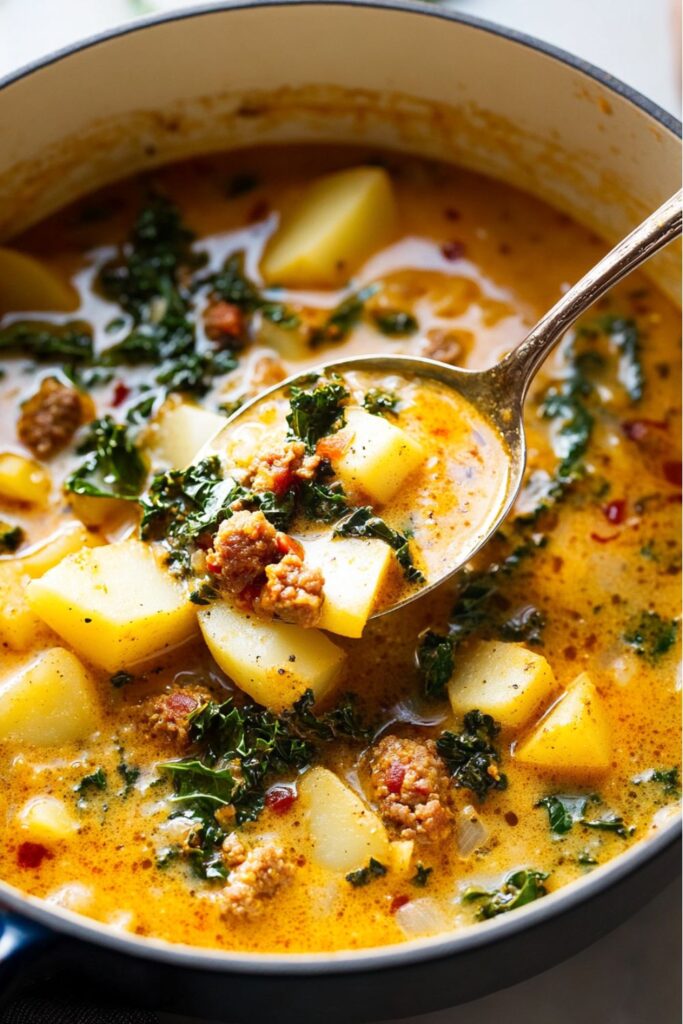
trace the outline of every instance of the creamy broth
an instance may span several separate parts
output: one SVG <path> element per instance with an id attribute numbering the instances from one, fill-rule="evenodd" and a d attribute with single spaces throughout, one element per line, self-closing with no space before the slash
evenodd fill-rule
<path id="1" fill-rule="evenodd" d="M 633 275 L 590 312 L 546 365 L 528 400 L 525 422 L 530 448 L 526 482 L 512 517 L 466 573 L 393 615 L 368 621 L 359 638 L 312 627 L 283 670 L 263 683 L 271 711 L 314 750 L 292 751 L 259 782 L 264 809 L 250 791 L 237 820 L 231 802 L 216 803 L 218 838 L 199 841 L 181 771 L 158 765 L 210 757 L 206 737 L 219 727 L 205 712 L 232 696 L 242 710 L 279 618 L 252 617 L 216 627 L 224 594 L 167 612 L 177 623 L 155 651 L 139 641 L 156 629 L 154 615 L 121 641 L 133 655 L 122 661 L 106 629 L 85 641 L 45 588 L 61 558 L 87 546 L 83 572 L 113 543 L 138 543 L 138 494 L 148 495 L 153 473 L 182 472 L 221 420 L 211 421 L 188 459 L 170 441 L 169 413 L 187 405 L 221 416 L 291 373 L 357 354 L 407 352 L 483 369 L 501 357 L 604 250 L 604 243 L 554 210 L 501 184 L 443 165 L 352 149 L 294 147 L 220 155 L 164 169 L 81 201 L 8 244 L 34 257 L 79 294 L 74 312 L 11 311 L 0 322 L 4 375 L 0 382 L 0 520 L 23 534 L 0 560 L 0 762 L 1 877 L 18 888 L 134 934 L 228 950 L 326 951 L 382 945 L 460 927 L 573 882 L 649 836 L 676 812 L 679 797 L 680 335 L 678 312 L 645 278 Z M 16 321 L 86 322 L 98 355 L 130 337 L 136 316 L 102 288 L 101 268 L 116 262 L 151 189 L 175 203 L 206 261 L 190 268 L 181 260 L 181 300 L 204 359 L 205 384 L 186 391 L 165 358 L 72 362 L 73 376 L 99 417 L 112 416 L 143 460 L 143 475 L 125 502 L 73 492 L 72 474 L 89 483 L 86 421 L 62 448 L 41 459 L 17 437 L 20 406 L 50 376 L 69 387 L 68 357 L 34 360 L 3 338 Z M 468 485 L 471 458 L 488 493 L 504 486 L 504 467 L 488 456 L 493 442 L 480 422 L 472 450 L 472 424 L 447 396 L 403 380 L 381 383 L 401 398 L 391 422 L 428 448 L 428 459 L 389 503 L 370 503 L 394 530 L 409 531 L 416 564 L 428 577 L 456 559 L 462 518 L 485 521 L 481 490 Z M 385 167 L 396 205 L 393 228 L 351 271 L 348 285 L 262 288 L 263 247 L 291 217 L 312 179 L 347 167 Z M 238 275 L 257 290 L 238 308 L 243 322 L 235 336 L 225 309 L 218 329 L 205 312 L 217 305 L 226 259 L 243 252 Z M 28 458 L 50 494 L 33 503 L 6 496 L 2 452 Z M 187 594 L 188 575 L 167 576 L 168 537 L 153 534 L 138 579 L 159 571 L 175 593 Z M 56 696 L 63 720 L 83 719 L 73 740 L 52 724 L 54 679 L 68 678 L 76 697 Z M 294 719 L 287 709 L 303 692 L 303 663 L 310 654 L 316 703 Z M 462 718 L 495 702 L 489 681 L 504 679 L 518 666 L 491 722 Z M 330 527 L 295 519 L 283 532 L 305 543 Z M 16 685 L 37 664 L 32 700 L 19 707 Z M 406 586 L 392 553 L 383 595 Z M 356 313 L 330 332 L 334 312 L 358 295 Z M 355 719 L 329 716 L 352 693 Z M 219 666 L 255 658 L 241 678 Z M 351 379 L 353 396 L 368 393 L 370 381 Z M 181 520 L 176 513 L 156 518 L 156 529 Z M 129 608 L 141 602 L 132 572 Z M 40 658 L 56 648 L 65 652 L 45 665 Z M 344 858 L 352 836 L 360 853 Z M 215 519 L 204 548 L 215 542 Z"/>

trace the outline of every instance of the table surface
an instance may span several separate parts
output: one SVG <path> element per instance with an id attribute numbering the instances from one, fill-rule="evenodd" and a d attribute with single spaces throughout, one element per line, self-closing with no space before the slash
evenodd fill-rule
<path id="1" fill-rule="evenodd" d="M 610 935 L 563 964 L 524 983 L 461 1007 L 412 1019 L 404 1024 L 500 1024 L 517 1018 L 533 1024 L 647 1024 L 672 1024 L 681 1020 L 680 979 L 680 922 L 681 890 L 679 881 Z M 571 4 L 552 0 L 449 0 L 453 9 L 517 28 L 569 50 L 617 76 L 679 117 L 681 106 L 675 0 L 572 0 Z M 197 6 L 202 0 L 25 0 L 0 0 L 0 75 L 76 39 L 147 14 Z M 188 1018 L 163 1015 L 164 1024 L 191 1024 Z"/>

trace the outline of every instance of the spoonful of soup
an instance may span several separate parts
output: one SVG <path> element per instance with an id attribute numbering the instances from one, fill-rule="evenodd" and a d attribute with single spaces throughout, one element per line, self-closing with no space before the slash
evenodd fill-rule
<path id="1" fill-rule="evenodd" d="M 529 386 L 544 360 L 579 316 L 612 286 L 681 233 L 681 196 L 679 192 L 622 241 L 557 302 L 513 352 L 487 371 L 471 371 L 427 359 L 403 355 L 357 357 L 329 363 L 278 384 L 241 407 L 200 453 L 200 464 L 211 464 L 222 480 L 219 497 L 231 512 L 195 562 L 199 591 L 218 591 L 240 606 L 264 616 L 357 638 L 369 617 L 387 613 L 423 595 L 462 568 L 502 525 L 521 489 L 526 459 L 523 407 Z"/>

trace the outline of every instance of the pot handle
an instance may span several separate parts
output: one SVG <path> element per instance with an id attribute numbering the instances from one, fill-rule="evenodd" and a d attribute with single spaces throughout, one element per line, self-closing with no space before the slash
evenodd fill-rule
<path id="1" fill-rule="evenodd" d="M 56 940 L 53 932 L 41 925 L 17 914 L 0 909 L 0 992 L 3 998 L 20 988 L 24 969 L 47 947 Z"/>

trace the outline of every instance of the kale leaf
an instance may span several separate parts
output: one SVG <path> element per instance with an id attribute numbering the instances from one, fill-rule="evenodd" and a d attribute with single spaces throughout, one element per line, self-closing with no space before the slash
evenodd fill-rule
<path id="1" fill-rule="evenodd" d="M 404 311 L 375 311 L 371 317 L 377 329 L 383 334 L 390 337 L 399 337 L 414 334 L 419 328 L 418 320 L 411 314 Z"/>
<path id="2" fill-rule="evenodd" d="M 104 790 L 107 786 L 107 779 L 105 771 L 102 767 L 98 767 L 95 771 L 83 777 L 73 790 L 77 793 L 83 794 L 92 789 L 99 790 Z"/>
<path id="3" fill-rule="evenodd" d="M 345 877 L 348 882 L 354 887 L 361 887 L 367 885 L 375 878 L 386 876 L 388 870 L 382 863 L 371 857 L 367 866 L 348 873 Z"/>
<path id="4" fill-rule="evenodd" d="M 19 525 L 9 523 L 0 519 L 0 554 L 11 553 L 15 552 L 24 539 L 25 536 L 24 531 Z"/>
<path id="5" fill-rule="evenodd" d="M 445 688 L 453 673 L 454 667 L 454 642 L 451 637 L 441 635 L 428 629 L 420 635 L 416 656 L 418 668 L 422 679 L 424 692 L 427 697 L 440 698 L 444 696 Z"/>
<path id="6" fill-rule="evenodd" d="M 350 394 L 339 377 L 334 376 L 329 379 L 323 379 L 311 388 L 292 386 L 290 390 L 290 411 L 286 418 L 289 429 L 288 438 L 304 441 L 309 452 L 314 452 L 318 440 L 340 429 L 344 421 L 344 405 Z"/>
<path id="7" fill-rule="evenodd" d="M 426 582 L 424 575 L 414 564 L 410 550 L 408 536 L 400 533 L 392 528 L 376 515 L 371 506 L 362 506 L 353 510 L 334 530 L 334 536 L 355 537 L 375 537 L 384 541 L 394 550 L 405 577 L 409 582 L 420 583 Z"/>
<path id="8" fill-rule="evenodd" d="M 523 906 L 547 894 L 547 889 L 543 883 L 549 877 L 547 873 L 528 868 L 516 871 L 507 876 L 499 889 L 489 890 L 470 888 L 461 896 L 464 903 L 481 902 L 477 917 L 488 919 Z"/>
<path id="9" fill-rule="evenodd" d="M 301 511 L 306 518 L 327 523 L 335 522 L 349 510 L 346 496 L 339 482 L 335 482 L 329 485 L 316 479 L 311 481 L 305 481 L 302 485 L 299 492 L 298 501 Z"/>
<path id="10" fill-rule="evenodd" d="M 30 357 L 38 361 L 58 359 L 68 363 L 78 363 L 91 361 L 93 357 L 93 340 L 91 327 L 83 321 L 74 321 L 59 325 L 47 321 L 30 320 L 13 322 L 0 330 L 0 353 Z"/>
<path id="11" fill-rule="evenodd" d="M 220 299 L 238 307 L 245 313 L 249 314 L 260 311 L 264 318 L 286 330 L 296 329 L 300 322 L 299 316 L 284 304 L 266 298 L 254 283 L 246 275 L 244 269 L 245 255 L 242 250 L 229 255 L 221 271 L 209 278 L 212 293 Z"/>
<path id="12" fill-rule="evenodd" d="M 680 623 L 674 620 L 665 620 L 657 613 L 653 611 L 644 611 L 630 621 L 623 636 L 624 641 L 635 650 L 637 654 L 651 663 L 655 663 L 675 645 Z"/>
<path id="13" fill-rule="evenodd" d="M 366 410 L 375 415 L 383 415 L 389 413 L 395 413 L 399 402 L 399 398 L 395 393 L 386 391 L 379 388 L 372 388 L 365 394 L 363 404 Z"/>
<path id="14" fill-rule="evenodd" d="M 573 796 L 554 794 L 542 798 L 535 806 L 544 807 L 548 814 L 549 826 L 554 835 L 566 835 L 576 823 L 587 828 L 614 832 L 622 838 L 626 838 L 632 834 L 633 829 L 626 825 L 623 818 L 610 811 L 606 812 L 602 817 L 592 818 L 587 817 L 588 807 L 592 804 L 601 804 L 600 797 L 594 794 Z"/>
<path id="15" fill-rule="evenodd" d="M 378 291 L 379 286 L 374 284 L 365 287 L 356 293 L 351 294 L 336 307 L 321 326 L 313 331 L 310 342 L 313 347 L 341 342 L 346 339 L 351 331 L 361 319 L 367 300 Z"/>
<path id="16" fill-rule="evenodd" d="M 594 339 L 602 335 L 608 338 L 617 351 L 618 359 L 617 376 L 632 402 L 638 402 L 643 396 L 645 385 L 645 377 L 642 362 L 642 339 L 640 330 L 634 318 L 609 313 L 594 319 L 581 323 L 577 329 L 577 337 Z"/>
<path id="17" fill-rule="evenodd" d="M 67 479 L 65 486 L 66 490 L 81 495 L 129 500 L 137 500 L 147 475 L 147 467 L 138 448 L 129 435 L 128 428 L 116 423 L 109 415 L 91 422 L 84 440 L 77 449 L 78 453 L 86 456 L 82 463 Z"/>
<path id="18" fill-rule="evenodd" d="M 410 880 L 412 884 L 418 887 L 423 888 L 427 886 L 429 878 L 433 871 L 433 868 L 429 867 L 425 867 L 422 863 L 418 862 L 416 866 L 416 873 Z"/>
<path id="19" fill-rule="evenodd" d="M 662 788 L 662 792 L 665 797 L 680 798 L 681 794 L 681 783 L 679 767 L 675 766 L 669 769 L 650 769 L 634 777 L 632 780 L 635 785 L 652 782 L 659 784 Z"/>
<path id="20" fill-rule="evenodd" d="M 507 788 L 507 777 L 499 771 L 500 755 L 492 744 L 501 729 L 491 716 L 474 709 L 465 715 L 463 721 L 463 731 L 459 733 L 444 731 L 436 742 L 437 750 L 445 764 L 456 786 L 470 789 L 482 801 L 491 790 L 503 790 Z"/>

